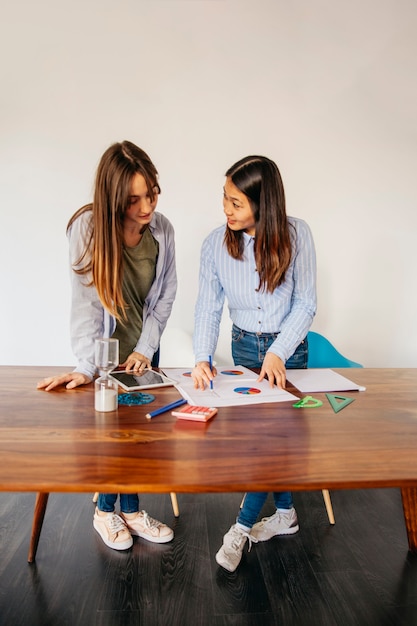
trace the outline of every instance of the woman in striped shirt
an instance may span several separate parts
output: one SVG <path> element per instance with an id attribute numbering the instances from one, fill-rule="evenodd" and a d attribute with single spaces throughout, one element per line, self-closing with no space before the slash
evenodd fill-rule
<path id="1" fill-rule="evenodd" d="M 232 355 L 235 364 L 260 369 L 259 381 L 267 377 L 271 386 L 285 387 L 287 368 L 306 368 L 308 352 L 306 337 L 316 311 L 316 263 L 314 243 L 309 227 L 303 220 L 287 216 L 283 183 L 277 165 L 268 158 L 260 156 L 248 156 L 235 163 L 226 173 L 223 202 L 227 223 L 213 231 L 204 241 L 201 253 L 199 292 L 195 310 L 194 348 L 196 365 L 192 372 L 195 388 L 204 389 L 216 375 L 216 369 L 211 367 L 207 356 L 215 353 L 224 303 L 227 298 L 232 325 Z M 246 541 L 264 541 L 276 535 L 293 534 L 300 529 L 290 493 L 277 492 L 273 494 L 277 512 L 255 524 L 268 493 L 248 493 L 237 520 L 225 536 L 223 545 L 216 555 L 217 562 L 228 571 L 234 571 L 239 564 Z"/>

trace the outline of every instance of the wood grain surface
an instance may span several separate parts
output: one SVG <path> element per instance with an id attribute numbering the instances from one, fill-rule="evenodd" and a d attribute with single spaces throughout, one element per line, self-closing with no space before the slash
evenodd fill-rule
<path id="1" fill-rule="evenodd" d="M 328 488 L 417 487 L 417 369 L 359 369 L 337 370 L 356 383 L 367 386 L 365 392 L 344 392 L 353 402 L 336 414 L 323 393 L 312 394 L 324 401 L 321 408 L 295 409 L 291 402 L 224 408 L 207 424 L 179 421 L 168 412 L 149 420 L 144 417 L 147 412 L 180 398 L 174 387 L 150 390 L 156 399 L 151 404 L 140 406 L 120 406 L 115 413 L 95 413 L 93 384 L 73 390 L 41 391 L 36 389 L 36 382 L 46 376 L 68 368 L 22 367 L 0 367 L 0 489 L 8 491 L 75 492 L 88 491 L 123 492 L 212 492 L 262 490 L 304 490 Z M 290 388 L 299 398 L 304 395 Z"/>

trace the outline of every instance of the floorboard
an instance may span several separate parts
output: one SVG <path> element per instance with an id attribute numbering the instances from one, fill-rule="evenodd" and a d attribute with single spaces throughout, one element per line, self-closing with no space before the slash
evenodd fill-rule
<path id="1" fill-rule="evenodd" d="M 250 552 L 246 550 L 239 570 L 231 574 L 218 567 L 214 558 L 224 534 L 235 520 L 242 494 L 178 494 L 180 518 L 174 519 L 169 495 L 143 495 L 141 504 L 151 515 L 172 525 L 176 536 L 170 544 L 153 544 L 136 538 L 131 551 L 119 552 L 107 548 L 92 527 L 93 504 L 88 494 L 51 494 L 35 563 L 27 564 L 27 558 L 35 495 L 0 493 L 0 626 L 259 626 L 417 626 L 417 556 L 408 552 L 399 490 L 393 489 L 330 492 L 337 524 L 329 526 L 321 492 L 293 494 L 300 524 L 300 533 L 290 537 L 277 537 L 268 542 L 254 544 Z M 269 496 L 261 515 L 273 514 L 273 501 Z"/>

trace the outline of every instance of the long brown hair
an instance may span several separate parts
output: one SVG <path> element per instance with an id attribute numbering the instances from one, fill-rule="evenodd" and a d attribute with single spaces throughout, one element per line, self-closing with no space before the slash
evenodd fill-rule
<path id="1" fill-rule="evenodd" d="M 71 218 L 67 226 L 67 231 L 81 214 L 91 211 L 91 226 L 84 244 L 84 250 L 73 266 L 73 270 L 80 275 L 91 273 L 90 286 L 94 285 L 103 306 L 118 320 L 126 319 L 126 305 L 122 293 L 123 271 L 123 221 L 125 212 L 129 205 L 131 180 L 136 173 L 140 173 L 146 181 L 148 192 L 152 201 L 160 191 L 157 171 L 149 156 L 141 149 L 129 141 L 112 144 L 105 152 L 98 166 L 96 175 L 93 202 L 80 208 Z"/>
<path id="2" fill-rule="evenodd" d="M 261 156 L 249 156 L 240 160 L 228 169 L 225 175 L 230 178 L 233 183 L 249 200 L 255 220 L 255 236 L 254 251 L 256 265 L 260 281 L 258 290 L 265 290 L 271 293 L 285 280 L 285 275 L 291 261 L 292 248 L 286 211 L 284 189 L 280 173 L 276 164 L 268 158 Z M 243 256 L 243 231 L 234 231 L 226 226 L 225 241 L 228 252 L 233 258 L 241 260 Z"/>

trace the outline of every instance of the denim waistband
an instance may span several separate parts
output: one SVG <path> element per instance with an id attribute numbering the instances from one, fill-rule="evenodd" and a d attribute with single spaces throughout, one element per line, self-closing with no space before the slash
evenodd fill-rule
<path id="1" fill-rule="evenodd" d="M 280 331 L 276 332 L 267 332 L 263 333 L 259 332 L 253 332 L 247 331 L 238 327 L 234 324 L 233 324 L 232 328 L 232 332 L 235 332 L 240 333 L 244 335 L 255 337 L 267 338 L 272 337 L 276 338 L 280 333 Z"/>

